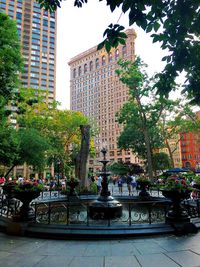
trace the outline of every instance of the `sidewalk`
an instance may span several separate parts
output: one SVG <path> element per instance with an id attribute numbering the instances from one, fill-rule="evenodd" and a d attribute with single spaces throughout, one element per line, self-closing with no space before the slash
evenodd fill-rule
<path id="1" fill-rule="evenodd" d="M 180 237 L 170 236 L 143 238 L 121 240 L 83 241 L 51 240 L 30 238 L 9 236 L 0 233 L 0 267 L 176 267 L 180 266 L 189 267 L 200 267 L 200 234 L 184 236 Z"/>

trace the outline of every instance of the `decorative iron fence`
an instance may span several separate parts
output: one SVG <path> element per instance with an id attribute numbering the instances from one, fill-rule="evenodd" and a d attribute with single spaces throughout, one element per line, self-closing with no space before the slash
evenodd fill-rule
<path id="1" fill-rule="evenodd" d="M 113 219 L 108 219 L 106 220 L 99 217 L 96 219 L 91 219 L 89 212 L 89 206 L 92 201 L 77 201 L 79 200 L 66 202 L 68 201 L 45 202 L 35 203 L 34 207 L 35 209 L 35 222 L 45 224 L 58 224 L 73 225 L 98 226 L 119 226 L 139 224 L 143 224 L 148 223 L 148 224 L 157 223 L 164 223 L 167 210 L 168 210 L 170 202 L 165 200 L 157 201 L 147 201 L 143 202 L 133 201 L 123 201 L 123 210 L 122 217 Z"/>
<path id="2" fill-rule="evenodd" d="M 170 201 L 164 198 L 156 198 L 149 201 L 140 201 L 137 199 L 120 199 L 123 206 L 123 212 L 121 218 L 109 219 L 106 220 L 99 217 L 95 219 L 90 219 L 89 208 L 91 200 L 72 197 L 73 198 L 63 199 L 58 198 L 46 200 L 38 200 L 32 203 L 32 208 L 34 209 L 35 217 L 35 224 L 57 224 L 76 227 L 86 226 L 90 227 L 94 226 L 105 227 L 116 227 L 133 226 L 137 224 L 152 224 L 165 223 L 166 215 L 171 203 Z M 0 216 L 11 218 L 18 213 L 21 205 L 21 201 L 14 199 L 8 199 L 3 195 L 1 195 L 0 202 Z M 182 203 L 187 210 L 190 217 L 192 218 L 196 218 L 200 217 L 200 199 L 195 200 L 186 200 Z"/>

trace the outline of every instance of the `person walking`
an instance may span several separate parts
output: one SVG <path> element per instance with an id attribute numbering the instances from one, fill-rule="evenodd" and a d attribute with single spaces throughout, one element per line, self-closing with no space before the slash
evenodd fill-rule
<path id="1" fill-rule="evenodd" d="M 121 176 L 120 176 L 117 181 L 119 192 L 120 195 L 122 195 L 123 191 L 123 180 Z"/>
<path id="2" fill-rule="evenodd" d="M 135 190 L 137 186 L 136 177 L 135 175 L 130 176 L 132 177 L 131 185 L 132 187 L 132 196 L 134 192 L 134 190 Z"/>
<path id="3" fill-rule="evenodd" d="M 127 180 L 127 185 L 129 196 L 131 195 L 132 189 L 131 191 L 132 187 L 131 189 L 132 185 L 131 187 L 132 180 L 132 176 L 129 174 L 128 173 Z"/>
<path id="4" fill-rule="evenodd" d="M 98 176 L 97 181 L 96 180 L 97 186 L 98 194 L 100 194 L 102 186 L 102 176 Z"/>

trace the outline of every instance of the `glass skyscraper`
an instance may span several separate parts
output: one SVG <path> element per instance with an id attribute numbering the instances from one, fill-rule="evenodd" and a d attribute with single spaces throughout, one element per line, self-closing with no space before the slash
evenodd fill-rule
<path id="1" fill-rule="evenodd" d="M 51 14 L 40 8 L 39 4 L 35 1 L 31 0 L 0 0 L 0 8 L 1 12 L 5 12 L 7 14 L 16 21 L 19 35 L 21 43 L 22 54 L 24 59 L 24 70 L 21 76 L 22 84 L 23 87 L 26 87 L 45 90 L 49 90 L 49 101 L 55 98 L 56 84 L 56 13 Z"/>

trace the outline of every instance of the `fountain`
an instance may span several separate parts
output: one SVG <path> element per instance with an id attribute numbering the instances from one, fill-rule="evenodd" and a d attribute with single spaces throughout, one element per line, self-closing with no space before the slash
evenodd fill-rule
<path id="1" fill-rule="evenodd" d="M 108 177 L 110 174 L 106 169 L 106 165 L 110 161 L 106 159 L 106 155 L 107 151 L 106 148 L 102 148 L 101 153 L 102 151 L 103 156 L 103 160 L 98 161 L 103 164 L 103 165 L 101 173 L 100 173 L 103 178 L 102 181 L 102 189 L 100 195 L 97 200 L 94 201 L 90 204 L 89 209 L 89 214 L 90 218 L 95 219 L 109 219 L 118 218 L 122 216 L 122 204 L 111 196 L 110 192 L 108 189 Z"/>

